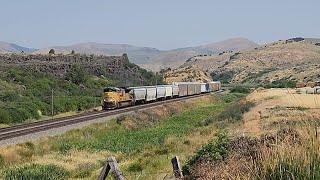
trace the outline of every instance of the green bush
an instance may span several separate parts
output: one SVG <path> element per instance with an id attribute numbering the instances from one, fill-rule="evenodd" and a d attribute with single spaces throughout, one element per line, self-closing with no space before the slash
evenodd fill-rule
<path id="1" fill-rule="evenodd" d="M 282 79 L 274 81 L 270 84 L 268 84 L 263 87 L 267 88 L 292 88 L 296 87 L 296 84 L 297 82 L 293 80 L 285 79 Z"/>
<path id="2" fill-rule="evenodd" d="M 246 95 L 247 94 L 239 93 L 230 93 L 228 94 L 221 97 L 221 98 L 223 102 L 229 103 L 237 101 L 245 97 Z"/>
<path id="3" fill-rule="evenodd" d="M 18 94 L 14 91 L 13 90 L 9 90 L 7 91 L 1 91 L 0 94 L 0 101 L 5 101 L 3 102 L 9 101 L 7 102 L 15 101 L 19 98 Z"/>
<path id="4" fill-rule="evenodd" d="M 74 83 L 78 85 L 81 84 L 82 84 L 87 82 L 89 78 L 89 75 L 83 67 L 77 64 L 71 67 L 71 69 L 67 74 L 66 78 Z"/>
<path id="5" fill-rule="evenodd" d="M 32 165 L 27 165 L 6 169 L 4 172 L 4 179 L 9 180 L 37 180 L 58 180 L 67 179 L 69 175 L 69 172 L 63 168 L 55 165 L 49 164 L 50 165 L 30 164 Z"/>
<path id="6" fill-rule="evenodd" d="M 251 93 L 251 89 L 247 87 L 239 86 L 237 86 L 233 88 L 230 90 L 230 93 L 242 93 L 247 94 Z"/>
<path id="7" fill-rule="evenodd" d="M 220 73 L 212 72 L 211 71 L 210 75 L 214 81 L 219 81 L 224 84 L 229 84 L 233 77 L 235 73 L 232 71 L 228 71 Z"/>
<path id="8" fill-rule="evenodd" d="M 218 115 L 216 119 L 219 121 L 222 121 L 227 120 L 228 122 L 232 122 L 241 120 L 243 119 L 243 115 L 244 113 L 249 111 L 251 108 L 255 106 L 255 103 L 253 102 L 247 101 L 243 103 L 238 103 L 234 104 L 229 107 L 225 108 L 225 110 L 221 113 Z"/>
<path id="9" fill-rule="evenodd" d="M 188 160 L 185 166 L 183 166 L 183 174 L 185 175 L 190 175 L 189 168 L 201 159 L 212 160 L 216 161 L 217 160 L 223 160 L 225 157 L 227 153 L 228 145 L 229 147 L 230 140 L 227 134 L 225 133 L 219 133 L 217 137 L 209 142 L 208 144 L 203 146 L 200 150 L 196 152 L 194 156 Z"/>

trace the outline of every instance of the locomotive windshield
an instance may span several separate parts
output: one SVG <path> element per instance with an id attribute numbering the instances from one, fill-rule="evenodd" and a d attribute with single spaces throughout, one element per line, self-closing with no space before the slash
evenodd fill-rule
<path id="1" fill-rule="evenodd" d="M 119 89 L 114 87 L 109 87 L 107 88 L 106 89 L 105 87 L 104 92 L 115 92 L 119 91 Z"/>

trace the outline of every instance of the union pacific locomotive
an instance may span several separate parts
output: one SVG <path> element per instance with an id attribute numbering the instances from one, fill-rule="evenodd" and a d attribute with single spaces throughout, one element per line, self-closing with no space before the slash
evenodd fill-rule
<path id="1" fill-rule="evenodd" d="M 131 106 L 138 104 L 142 104 L 151 102 L 158 101 L 175 98 L 194 95 L 203 93 L 207 93 L 220 90 L 221 88 L 221 83 L 218 81 L 214 82 L 205 83 L 191 82 L 175 82 L 171 85 L 144 86 L 136 87 L 108 87 L 104 89 L 103 96 L 103 109 L 105 110 L 114 109 L 122 107 Z"/>

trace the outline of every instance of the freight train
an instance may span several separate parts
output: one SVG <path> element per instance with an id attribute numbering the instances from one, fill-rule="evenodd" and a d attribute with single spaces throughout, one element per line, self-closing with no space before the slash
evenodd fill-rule
<path id="1" fill-rule="evenodd" d="M 218 80 L 214 82 L 205 83 L 191 82 L 175 82 L 171 85 L 142 86 L 138 87 L 108 87 L 104 89 L 103 96 L 103 102 L 102 106 L 104 110 L 116 109 L 117 108 L 130 106 L 158 101 L 175 98 L 200 94 L 205 93 L 209 93 L 215 91 L 221 90 L 221 84 Z"/>

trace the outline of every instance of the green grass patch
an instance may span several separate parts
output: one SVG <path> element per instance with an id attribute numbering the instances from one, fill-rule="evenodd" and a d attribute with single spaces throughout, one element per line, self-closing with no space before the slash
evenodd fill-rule
<path id="1" fill-rule="evenodd" d="M 52 139 L 52 146 L 55 151 L 66 152 L 72 149 L 87 150 L 107 150 L 115 152 L 132 152 L 136 150 L 141 150 L 146 145 L 161 145 L 166 137 L 171 136 L 181 136 L 190 132 L 197 127 L 197 123 L 202 120 L 211 117 L 219 112 L 223 111 L 224 104 L 219 102 L 213 104 L 199 105 L 190 110 L 174 116 L 153 126 L 137 130 L 128 130 L 118 124 L 117 125 L 114 119 L 106 124 L 98 124 L 82 130 L 71 131 L 69 134 Z"/>
<path id="2" fill-rule="evenodd" d="M 58 166 L 49 164 L 50 165 L 30 164 L 32 165 L 27 165 L 6 169 L 4 172 L 4 179 L 7 180 L 35 180 L 45 180 L 43 179 L 50 180 L 60 180 L 67 179 L 69 175 L 69 172 L 63 168 Z"/>
<path id="3" fill-rule="evenodd" d="M 247 94 L 239 93 L 231 93 L 221 96 L 220 97 L 223 102 L 228 103 L 234 102 L 239 100 L 245 97 L 246 95 L 247 97 Z"/>
<path id="4" fill-rule="evenodd" d="M 251 108 L 255 106 L 255 103 L 250 101 L 244 101 L 246 102 L 234 103 L 233 103 L 229 105 L 220 113 L 216 116 L 205 120 L 203 123 L 206 126 L 213 123 L 217 122 L 221 122 L 223 123 L 218 126 L 221 128 L 222 128 L 228 124 L 240 121 L 243 119 L 243 115 L 244 113 L 249 111 Z"/>

